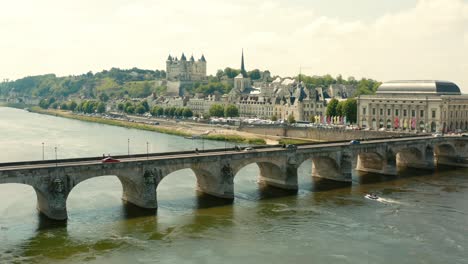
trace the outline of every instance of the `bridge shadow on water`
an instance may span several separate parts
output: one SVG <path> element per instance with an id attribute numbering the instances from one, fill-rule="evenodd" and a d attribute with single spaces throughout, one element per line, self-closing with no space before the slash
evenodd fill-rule
<path id="1" fill-rule="evenodd" d="M 156 216 L 157 214 L 157 209 L 153 209 L 145 208 L 140 207 L 128 202 L 122 201 L 123 202 L 122 207 L 122 215 L 124 219 L 140 218 L 141 217 Z"/>
<path id="2" fill-rule="evenodd" d="M 68 220 L 54 220 L 49 218 L 45 215 L 42 213 L 38 211 L 37 213 L 38 221 L 37 231 L 49 230 L 65 228 L 67 227 Z"/>
<path id="3" fill-rule="evenodd" d="M 327 179 L 315 177 L 312 177 L 312 181 L 309 183 L 300 185 L 301 189 L 304 189 L 313 192 L 325 192 L 334 190 L 343 189 L 351 187 L 352 183 L 350 182 L 344 182 Z"/>

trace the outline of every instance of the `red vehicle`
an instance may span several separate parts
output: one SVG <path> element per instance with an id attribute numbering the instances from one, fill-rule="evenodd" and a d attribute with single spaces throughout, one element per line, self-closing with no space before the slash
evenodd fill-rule
<path id="1" fill-rule="evenodd" d="M 105 158 L 104 158 L 100 161 L 103 163 L 113 163 L 120 162 L 120 160 L 112 158 L 113 157 L 107 157 Z"/>

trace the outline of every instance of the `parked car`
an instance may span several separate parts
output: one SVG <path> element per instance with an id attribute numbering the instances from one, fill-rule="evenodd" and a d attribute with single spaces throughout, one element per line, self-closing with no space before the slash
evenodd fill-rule
<path id="1" fill-rule="evenodd" d="M 431 136 L 436 137 L 441 137 L 444 136 L 440 133 L 435 133 Z"/>
<path id="2" fill-rule="evenodd" d="M 463 137 L 468 137 L 468 133 L 464 133 L 460 135 Z"/>
<path id="3" fill-rule="evenodd" d="M 112 158 L 113 157 L 107 157 L 105 158 L 104 158 L 100 161 L 103 163 L 115 163 L 120 162 L 120 160 Z"/>
<path id="4" fill-rule="evenodd" d="M 360 144 L 360 141 L 356 140 L 351 140 L 349 144 L 351 145 L 355 145 Z"/>
<path id="5" fill-rule="evenodd" d="M 247 147 L 243 150 L 246 151 L 255 151 L 255 149 L 251 147 Z"/>

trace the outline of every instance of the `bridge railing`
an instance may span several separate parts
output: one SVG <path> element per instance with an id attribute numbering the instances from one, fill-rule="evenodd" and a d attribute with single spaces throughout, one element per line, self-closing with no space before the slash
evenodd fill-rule
<path id="1" fill-rule="evenodd" d="M 12 162 L 0 163 L 0 167 L 14 166 L 31 165 L 49 164 L 64 163 L 75 162 L 96 161 L 100 161 L 102 158 L 102 156 L 96 156 L 94 157 L 71 158 L 63 159 L 57 159 L 29 161 Z M 123 155 L 117 155 L 112 157 L 117 159 L 136 158 L 151 157 L 170 156 L 188 154 L 192 154 L 196 153 L 195 150 L 191 150 L 187 151 L 178 151 L 168 152 L 148 153 L 141 154 Z M 411 139 L 426 136 L 428 135 L 409 135 L 407 136 L 395 136 L 378 138 L 368 139 L 367 140 L 361 139 L 357 139 L 363 141 L 375 141 L 387 139 L 393 139 L 397 138 L 410 140 Z M 322 144 L 329 144 L 346 143 L 350 140 L 336 140 L 338 141 L 315 142 L 295 144 L 298 146 L 310 146 Z M 197 151 L 200 153 L 206 153 L 228 151 L 235 151 L 237 147 L 231 147 L 229 148 L 220 148 L 201 150 Z M 282 147 L 283 145 L 278 144 L 276 145 L 268 145 L 254 146 L 253 149 L 268 149 Z"/>

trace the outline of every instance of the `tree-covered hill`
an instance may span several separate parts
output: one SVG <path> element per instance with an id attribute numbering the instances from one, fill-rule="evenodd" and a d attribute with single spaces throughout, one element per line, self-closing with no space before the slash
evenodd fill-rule
<path id="1" fill-rule="evenodd" d="M 156 80 L 165 78 L 165 71 L 154 70 L 146 70 L 135 68 L 125 70 L 116 68 L 112 68 L 110 71 L 105 70 L 94 74 L 90 72 L 80 75 L 72 76 L 58 77 L 54 74 L 50 74 L 35 76 L 30 76 L 13 81 L 0 83 L 0 95 L 7 95 L 13 90 L 18 96 L 49 97 L 64 98 L 74 94 L 92 98 L 104 93 L 111 97 L 123 96 L 127 94 L 131 97 L 142 97 L 150 95 L 152 92 L 164 89 L 156 86 Z"/>

